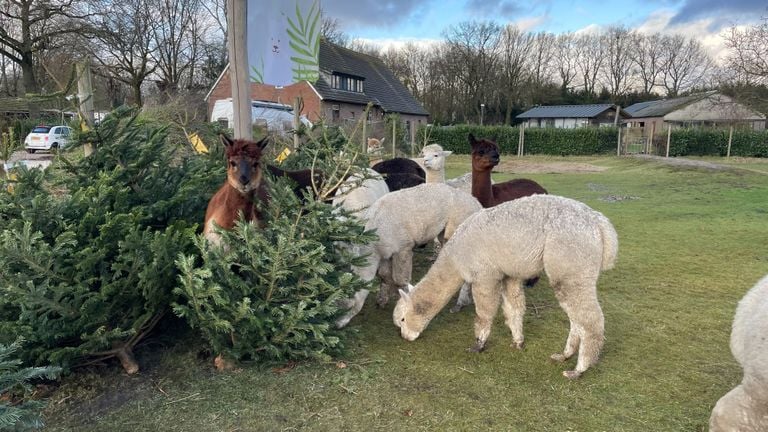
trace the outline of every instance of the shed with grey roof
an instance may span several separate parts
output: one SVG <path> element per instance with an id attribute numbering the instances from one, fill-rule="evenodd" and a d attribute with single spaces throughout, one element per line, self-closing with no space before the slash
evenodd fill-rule
<path id="1" fill-rule="evenodd" d="M 515 117 L 522 120 L 526 127 L 540 127 L 573 128 L 589 126 L 613 126 L 616 122 L 617 106 L 613 104 L 592 104 L 588 105 L 565 105 L 537 106 Z M 618 114 L 620 119 L 625 119 L 630 117 L 626 110 L 618 109 Z"/>

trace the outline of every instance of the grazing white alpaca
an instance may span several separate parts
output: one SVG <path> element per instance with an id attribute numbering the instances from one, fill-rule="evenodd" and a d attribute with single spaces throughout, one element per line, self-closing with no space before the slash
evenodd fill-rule
<path id="1" fill-rule="evenodd" d="M 755 285 L 739 302 L 734 318 L 730 344 L 732 353 L 743 369 L 744 375 L 741 383 L 720 399 L 713 409 L 710 420 L 710 432 L 761 432 L 768 431 L 768 275 Z"/>
<path id="2" fill-rule="evenodd" d="M 431 183 L 388 193 L 375 202 L 366 213 L 367 221 L 365 226 L 366 230 L 375 230 L 379 238 L 373 243 L 362 248 L 364 253 L 369 254 L 367 266 L 352 269 L 364 280 L 369 282 L 378 274 L 382 279 L 378 301 L 379 305 L 387 304 L 391 290 L 405 287 L 411 277 L 413 247 L 427 243 L 441 235 L 449 239 L 459 225 L 472 214 L 481 209 L 479 202 L 469 194 L 440 183 Z M 369 290 L 360 290 L 347 305 L 350 309 L 337 323 L 337 327 L 343 327 L 361 310 Z"/>
<path id="3" fill-rule="evenodd" d="M 598 360 L 604 337 L 604 318 L 597 298 L 596 285 L 600 272 L 613 267 L 618 249 L 617 233 L 607 218 L 584 204 L 567 198 L 548 195 L 534 195 L 487 208 L 469 217 L 446 243 L 432 267 L 415 288 L 409 286 L 409 291 L 400 291 L 401 297 L 393 311 L 393 322 L 399 327 L 403 338 L 412 341 L 418 337 L 432 319 L 448 302 L 464 282 L 471 283 L 476 307 L 475 330 L 476 343 L 470 350 L 478 352 L 484 349 L 496 313 L 500 304 L 512 335 L 513 347 L 520 349 L 524 344 L 523 327 L 525 300 L 522 285 L 524 281 L 545 272 L 560 304 L 570 319 L 570 330 L 563 352 L 550 356 L 555 361 L 565 361 L 578 351 L 578 360 L 575 369 L 562 373 L 569 379 L 577 378 Z"/>

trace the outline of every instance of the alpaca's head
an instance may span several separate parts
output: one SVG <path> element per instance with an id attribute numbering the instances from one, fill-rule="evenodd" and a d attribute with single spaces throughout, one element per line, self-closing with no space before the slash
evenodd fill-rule
<path id="1" fill-rule="evenodd" d="M 398 301 L 393 312 L 393 321 L 396 326 L 400 328 L 401 336 L 408 341 L 412 341 L 418 338 L 420 334 L 432 319 L 425 316 L 414 303 L 410 294 L 415 289 L 412 285 L 408 284 L 407 291 L 399 290 L 401 298 Z"/>
<path id="2" fill-rule="evenodd" d="M 256 142 L 239 139 L 234 140 L 223 134 L 219 137 L 225 147 L 225 153 L 227 161 L 227 180 L 230 185 L 241 193 L 245 194 L 255 190 L 260 186 L 262 175 L 262 168 L 260 163 L 264 149 L 268 143 L 268 136 Z"/>
<path id="3" fill-rule="evenodd" d="M 440 145 L 436 144 L 431 144 L 424 147 L 421 152 L 423 164 L 424 168 L 435 171 L 440 171 L 444 170 L 446 157 L 452 154 L 452 151 L 444 151 Z"/>
<path id="4" fill-rule="evenodd" d="M 494 142 L 486 139 L 477 139 L 470 133 L 468 140 L 471 147 L 472 166 L 473 170 L 483 171 L 490 170 L 498 164 L 500 160 L 499 149 L 498 145 Z"/>
<path id="5" fill-rule="evenodd" d="M 374 155 L 380 155 L 383 149 L 383 145 L 385 138 L 383 138 L 380 140 L 376 138 L 367 138 L 367 151 L 369 155 L 373 154 Z"/>

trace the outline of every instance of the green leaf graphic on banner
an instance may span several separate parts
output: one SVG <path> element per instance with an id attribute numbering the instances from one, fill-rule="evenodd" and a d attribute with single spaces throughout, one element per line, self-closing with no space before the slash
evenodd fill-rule
<path id="1" fill-rule="evenodd" d="M 262 84 L 264 81 L 264 61 L 262 56 L 260 59 L 260 70 L 255 66 L 251 66 L 251 70 L 250 81 Z"/>
<path id="2" fill-rule="evenodd" d="M 319 78 L 319 51 L 320 29 L 318 24 L 320 21 L 320 10 L 317 1 L 314 1 L 306 17 L 303 17 L 297 1 L 296 4 L 296 20 L 288 19 L 288 27 L 286 30 L 290 38 L 289 45 L 294 51 L 295 55 L 290 58 L 294 64 L 293 70 L 293 81 L 296 82 L 305 80 L 313 83 Z"/>

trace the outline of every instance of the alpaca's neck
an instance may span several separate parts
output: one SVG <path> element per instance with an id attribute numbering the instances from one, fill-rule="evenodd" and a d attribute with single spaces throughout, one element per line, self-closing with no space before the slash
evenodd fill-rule
<path id="1" fill-rule="evenodd" d="M 481 204 L 484 208 L 491 207 L 493 202 L 493 194 L 491 178 L 491 170 L 482 170 L 473 168 L 472 173 L 472 194 Z"/>
<path id="2" fill-rule="evenodd" d="M 459 290 L 464 280 L 454 266 L 451 260 L 444 256 L 439 256 L 422 280 L 418 283 L 411 295 L 414 309 L 421 315 L 430 320 L 440 312 L 450 300 Z"/>
<path id="3" fill-rule="evenodd" d="M 383 159 L 381 156 L 377 156 L 373 158 L 370 158 L 369 161 L 369 167 L 372 167 L 376 164 L 383 161 Z"/>
<path id="4" fill-rule="evenodd" d="M 242 193 L 230 185 L 227 185 L 229 189 L 228 189 L 225 201 L 225 204 L 229 210 L 233 215 L 233 219 L 236 220 L 238 211 L 242 211 L 244 220 L 247 221 L 253 221 L 255 214 L 255 209 L 254 204 L 256 189 L 246 193 Z"/>
<path id="5" fill-rule="evenodd" d="M 424 167 L 423 166 L 426 176 L 425 181 L 427 183 L 445 183 L 445 169 L 435 170 Z"/>

